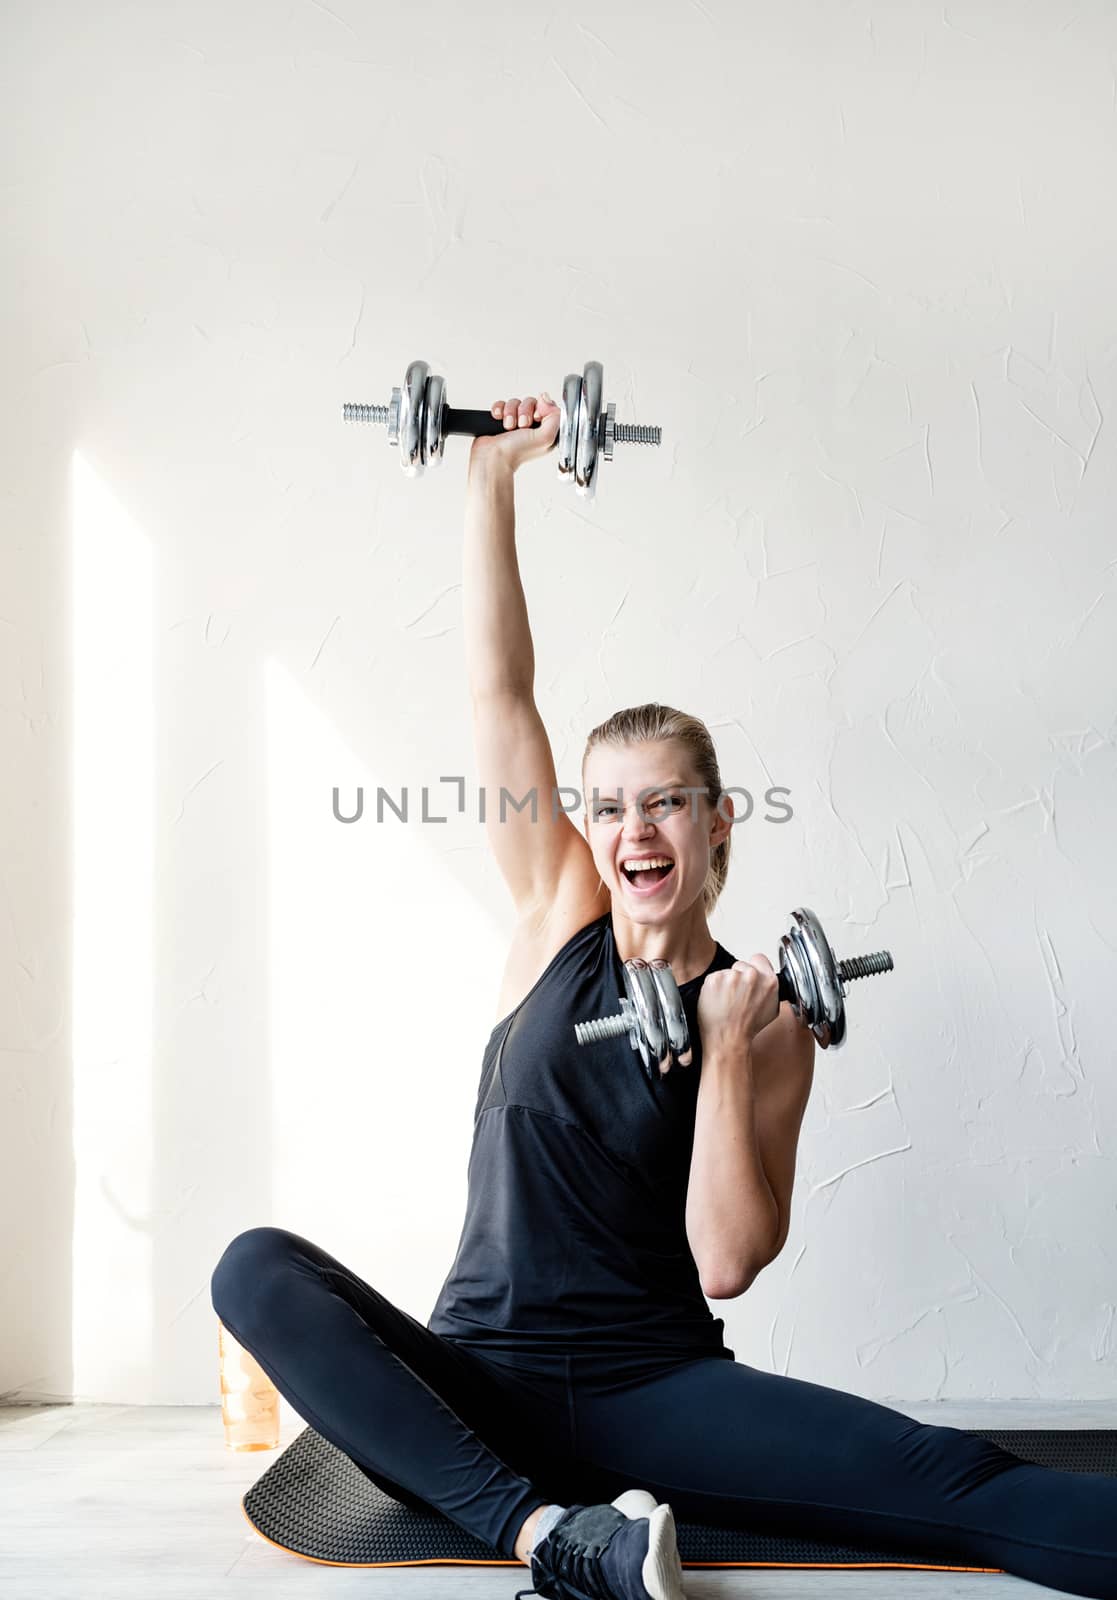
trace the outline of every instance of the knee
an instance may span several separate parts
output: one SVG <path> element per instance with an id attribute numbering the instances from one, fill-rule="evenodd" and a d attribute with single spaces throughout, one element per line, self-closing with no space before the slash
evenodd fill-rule
<path id="1" fill-rule="evenodd" d="M 287 1230 L 270 1226 L 259 1226 L 240 1233 L 226 1247 L 211 1276 L 211 1302 L 214 1310 L 226 1327 L 244 1329 L 254 1302 L 258 1300 L 261 1285 L 269 1268 L 289 1254 L 292 1236 Z"/>
<path id="2" fill-rule="evenodd" d="M 905 1439 L 904 1451 L 905 1464 L 922 1487 L 934 1483 L 954 1503 L 981 1489 L 990 1481 L 1025 1464 L 1020 1457 L 982 1436 L 949 1425 L 922 1424 Z"/>

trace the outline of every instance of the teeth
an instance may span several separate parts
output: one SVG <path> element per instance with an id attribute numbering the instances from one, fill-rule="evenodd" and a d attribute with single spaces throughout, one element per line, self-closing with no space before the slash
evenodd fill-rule
<path id="1" fill-rule="evenodd" d="M 674 864 L 667 858 L 652 858 L 644 860 L 624 862 L 624 869 L 629 872 L 636 872 L 662 866 L 670 866 Z"/>

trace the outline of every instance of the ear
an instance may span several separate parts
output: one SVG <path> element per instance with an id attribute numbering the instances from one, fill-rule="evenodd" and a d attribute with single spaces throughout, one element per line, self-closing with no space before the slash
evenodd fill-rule
<path id="1" fill-rule="evenodd" d="M 734 813 L 734 803 L 731 795 L 723 793 L 720 798 L 720 803 L 715 807 L 714 818 L 709 841 L 711 849 L 716 847 L 727 838 L 732 829 Z"/>

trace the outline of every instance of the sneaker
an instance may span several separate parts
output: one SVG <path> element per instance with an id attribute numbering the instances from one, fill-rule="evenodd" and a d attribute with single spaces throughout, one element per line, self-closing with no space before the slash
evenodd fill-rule
<path id="1" fill-rule="evenodd" d="M 673 1513 L 668 1503 L 657 1504 L 647 1491 L 629 1490 L 607 1505 L 571 1506 L 531 1553 L 532 1590 L 518 1591 L 515 1600 L 534 1595 L 550 1600 L 685 1600 Z"/>

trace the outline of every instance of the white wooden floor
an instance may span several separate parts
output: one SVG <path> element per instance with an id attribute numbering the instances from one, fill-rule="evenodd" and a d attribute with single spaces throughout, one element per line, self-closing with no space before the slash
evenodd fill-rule
<path id="1" fill-rule="evenodd" d="M 0 1408 L 0 1595 L 5 1600 L 280 1600 L 379 1596 L 437 1600 L 510 1600 L 518 1587 L 530 1587 L 527 1567 L 340 1568 L 314 1564 L 273 1548 L 253 1532 L 240 1507 L 240 1495 L 276 1458 L 275 1451 L 240 1455 L 225 1450 L 220 1407 L 134 1407 L 82 1404 Z M 737 1569 L 720 1572 L 685 1571 L 688 1600 L 747 1596 L 751 1600 L 888 1600 L 900 1596 L 914 1600 L 1000 1600 L 1054 1592 L 1002 1575 L 959 1575 L 893 1571 L 812 1573 Z M 900 1405 L 910 1415 L 951 1426 L 1117 1428 L 1117 1405 L 987 1404 Z M 292 1414 L 281 1429 L 281 1450 L 305 1425 Z"/>

